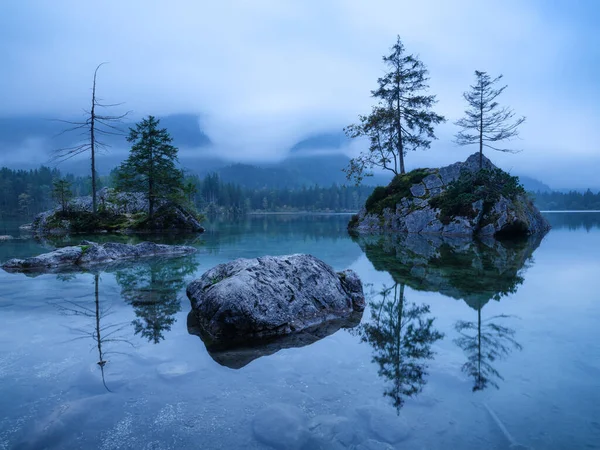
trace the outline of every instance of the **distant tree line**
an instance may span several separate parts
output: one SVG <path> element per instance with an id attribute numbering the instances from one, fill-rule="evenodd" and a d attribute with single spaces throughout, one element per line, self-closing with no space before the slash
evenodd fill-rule
<path id="1" fill-rule="evenodd" d="M 559 192 L 538 192 L 534 194 L 534 201 L 537 207 L 541 210 L 550 210 L 554 211 L 565 210 L 600 210 L 600 192 L 595 194 L 589 189 L 584 193 L 573 191 L 567 193 Z"/>
<path id="2" fill-rule="evenodd" d="M 42 166 L 38 169 L 30 170 L 14 170 L 7 168 L 0 168 L 0 218 L 15 217 L 31 217 L 41 212 L 52 208 L 60 203 L 53 196 L 54 182 L 62 179 L 59 169 Z M 70 192 L 74 196 L 83 196 L 91 194 L 91 182 L 90 177 L 76 177 L 70 174 L 63 179 L 68 183 Z M 98 184 L 101 188 L 109 184 L 108 177 L 99 177 Z"/>
<path id="3" fill-rule="evenodd" d="M 247 188 L 235 183 L 224 182 L 215 172 L 204 177 L 189 175 L 184 177 L 183 190 L 189 202 L 196 206 L 199 211 L 211 213 L 283 212 L 350 212 L 360 210 L 371 193 L 373 188 L 369 186 L 350 186 L 334 184 L 328 187 L 314 185 L 295 189 L 285 188 Z M 42 166 L 38 169 L 30 170 L 16 170 L 0 167 L 0 218 L 18 217 L 29 218 L 43 211 L 62 205 L 61 197 L 66 184 L 72 197 L 91 195 L 91 177 L 74 176 L 70 173 L 63 177 L 58 169 Z M 531 193 L 538 208 L 542 210 L 600 210 L 600 192 L 595 194 L 589 189 L 584 193 L 573 191 L 567 193 L 559 192 L 541 192 Z M 114 170 L 111 175 L 98 177 L 98 187 L 114 187 L 116 175 Z"/>
<path id="4" fill-rule="evenodd" d="M 225 182 L 214 172 L 204 177 L 187 175 L 184 179 L 183 191 L 189 202 L 202 212 L 234 214 L 252 212 L 296 212 L 300 211 L 319 212 L 346 212 L 359 210 L 373 190 L 371 186 L 347 186 L 334 184 L 330 187 L 308 186 L 296 189 L 288 189 L 246 188 L 234 183 Z M 63 177 L 58 169 L 43 166 L 34 170 L 14 170 L 6 168 L 0 168 L 0 218 L 30 218 L 43 211 L 56 207 L 64 207 L 64 198 L 92 195 L 90 177 L 76 177 L 70 174 Z M 98 187 L 114 187 L 118 182 L 116 169 L 111 175 L 97 178 Z M 70 193 L 64 193 L 67 188 Z"/>
<path id="5" fill-rule="evenodd" d="M 222 181 L 217 174 L 213 173 L 203 178 L 192 176 L 186 178 L 186 187 L 191 184 L 193 188 L 190 199 L 200 211 L 211 213 L 282 212 L 296 212 L 300 211 L 317 212 L 347 212 L 356 211 L 361 208 L 372 191 L 373 187 L 367 186 L 350 186 L 334 184 L 330 187 L 312 186 L 306 186 L 297 189 L 283 188 L 246 188 L 236 184 Z"/>

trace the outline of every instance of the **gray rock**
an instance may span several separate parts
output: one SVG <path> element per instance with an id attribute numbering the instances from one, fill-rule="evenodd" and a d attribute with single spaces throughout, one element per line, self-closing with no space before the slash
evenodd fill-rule
<path id="1" fill-rule="evenodd" d="M 406 224 L 406 228 L 409 233 L 420 233 L 430 225 L 430 223 L 436 220 L 437 216 L 436 211 L 429 207 L 424 208 L 416 210 L 404 218 Z"/>
<path id="2" fill-rule="evenodd" d="M 471 235 L 473 234 L 473 226 L 469 220 L 463 217 L 456 217 L 451 223 L 443 227 L 443 234 L 448 235 L 456 235 L 460 236 Z"/>
<path id="3" fill-rule="evenodd" d="M 145 242 L 135 245 L 116 243 L 99 244 L 84 240 L 81 245 L 61 248 L 49 253 L 25 259 L 11 259 L 1 266 L 4 270 L 12 272 L 27 271 L 50 271 L 54 269 L 86 267 L 98 264 L 104 264 L 117 263 L 124 260 L 161 256 L 161 257 L 186 255 L 196 251 L 195 247 L 157 244 L 150 242 Z"/>
<path id="4" fill-rule="evenodd" d="M 496 232 L 496 227 L 491 223 L 486 225 L 480 229 L 478 234 L 481 236 L 493 236 Z"/>
<path id="5" fill-rule="evenodd" d="M 423 183 L 424 183 L 426 188 L 429 190 L 442 187 L 444 184 L 439 176 L 434 174 L 430 174 L 432 175 L 429 175 L 423 179 Z"/>
<path id="6" fill-rule="evenodd" d="M 418 197 L 423 197 L 426 193 L 426 189 L 424 185 L 420 183 L 416 184 L 414 184 L 410 189 L 411 192 L 413 196 Z M 431 176 L 433 175 L 428 175 Z"/>
<path id="7" fill-rule="evenodd" d="M 442 187 L 436 187 L 438 188 L 433 188 L 429 191 L 430 199 L 439 195 L 443 192 L 443 188 Z"/>
<path id="8" fill-rule="evenodd" d="M 272 405 L 257 413 L 253 420 L 252 427 L 255 438 L 260 442 L 278 450 L 298 450 L 302 448 L 308 440 L 309 436 L 306 418 L 300 409 L 294 406 L 283 404 Z"/>
<path id="9" fill-rule="evenodd" d="M 254 338 L 258 339 L 295 333 L 330 320 L 348 317 L 353 313 L 364 309 L 365 303 L 362 285 L 356 274 L 349 270 L 337 273 L 327 264 L 310 255 L 297 254 L 277 257 L 268 256 L 251 259 L 240 259 L 216 266 L 188 285 L 187 294 L 200 326 L 209 340 L 225 343 Z"/>

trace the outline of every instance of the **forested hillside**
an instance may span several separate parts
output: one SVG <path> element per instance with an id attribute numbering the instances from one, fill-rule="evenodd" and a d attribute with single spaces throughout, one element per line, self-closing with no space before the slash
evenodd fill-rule
<path id="1" fill-rule="evenodd" d="M 284 182 L 279 172 L 255 168 L 258 172 L 253 174 L 267 177 L 264 183 L 251 182 L 257 177 L 244 178 L 247 174 L 247 166 L 239 167 L 233 166 L 226 179 L 218 173 L 213 173 L 206 176 L 188 175 L 185 182 L 193 186 L 189 193 L 190 199 L 201 211 L 218 212 L 277 212 L 310 211 L 347 212 L 356 211 L 362 207 L 373 190 L 373 186 L 348 186 L 341 184 L 322 186 L 312 183 L 289 188 Z M 34 170 L 13 170 L 6 168 L 0 169 L 0 218 L 14 217 L 30 218 L 38 213 L 56 206 L 56 202 L 52 199 L 52 181 L 62 178 L 59 170 L 42 166 Z M 532 194 L 536 204 L 541 210 L 600 210 L 600 195 L 589 190 L 584 193 L 539 192 Z M 64 177 L 69 183 L 74 196 L 91 195 L 90 178 L 68 174 Z M 100 187 L 113 187 L 114 175 L 99 177 Z M 235 182 L 237 173 L 240 182 Z"/>

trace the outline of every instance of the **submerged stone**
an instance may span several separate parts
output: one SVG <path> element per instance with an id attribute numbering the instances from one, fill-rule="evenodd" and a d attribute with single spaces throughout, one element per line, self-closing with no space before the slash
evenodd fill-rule
<path id="1" fill-rule="evenodd" d="M 309 433 L 307 425 L 307 419 L 299 408 L 291 405 L 282 404 L 278 404 L 269 406 L 255 415 L 252 426 L 255 439 L 275 449 L 288 450 L 302 449 L 309 438 Z"/>

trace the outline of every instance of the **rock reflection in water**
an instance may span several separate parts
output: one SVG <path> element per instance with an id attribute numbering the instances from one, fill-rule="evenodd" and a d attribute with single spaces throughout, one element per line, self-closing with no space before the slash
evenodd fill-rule
<path id="1" fill-rule="evenodd" d="M 212 342 L 197 321 L 195 314 L 191 311 L 187 317 L 189 334 L 199 336 L 204 343 L 209 354 L 217 364 L 234 369 L 240 369 L 257 359 L 264 356 L 272 355 L 280 350 L 307 346 L 335 333 L 341 329 L 354 328 L 361 322 L 362 312 L 356 312 L 344 319 L 332 320 L 302 331 L 281 337 L 250 341 L 233 341 L 226 344 L 216 344 Z"/>
<path id="2" fill-rule="evenodd" d="M 495 380 L 503 379 L 499 372 L 493 367 L 493 363 L 507 356 L 515 349 L 520 350 L 522 346 L 517 342 L 515 330 L 508 325 L 514 317 L 502 314 L 484 318 L 481 310 L 491 300 L 499 301 L 502 297 L 515 293 L 524 280 L 524 272 L 533 262 L 532 256 L 544 236 L 538 236 L 516 241 L 480 240 L 434 236 L 406 235 L 386 235 L 355 238 L 376 269 L 388 272 L 396 283 L 402 286 L 406 285 L 415 290 L 437 292 L 445 296 L 462 300 L 470 307 L 477 311 L 477 321 L 458 320 L 454 327 L 458 335 L 453 341 L 466 353 L 467 361 L 463 366 L 463 371 L 474 379 L 473 391 L 482 390 L 489 386 L 499 387 Z"/>

